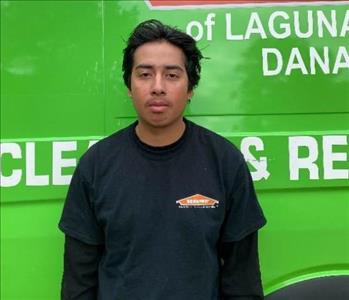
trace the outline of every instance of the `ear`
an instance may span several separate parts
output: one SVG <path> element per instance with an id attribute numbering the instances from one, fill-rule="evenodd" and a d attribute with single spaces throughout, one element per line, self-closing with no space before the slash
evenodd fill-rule
<path id="1" fill-rule="evenodd" d="M 192 98 L 194 94 L 193 90 L 189 91 L 188 90 L 187 97 L 189 99 L 191 99 Z"/>

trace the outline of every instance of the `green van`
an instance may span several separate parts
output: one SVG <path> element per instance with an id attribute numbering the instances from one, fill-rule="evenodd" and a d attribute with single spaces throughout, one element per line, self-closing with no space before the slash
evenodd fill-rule
<path id="1" fill-rule="evenodd" d="M 116 1 L 1 1 L 1 267 L 1 300 L 47 300 L 59 299 L 63 254 L 63 235 L 57 227 L 68 185 L 79 157 L 97 140 L 129 124 L 136 118 L 122 81 L 121 61 L 124 42 L 135 25 L 146 19 L 155 18 L 185 30 L 197 40 L 204 56 L 201 82 L 186 110 L 188 118 L 224 136 L 240 148 L 248 162 L 268 224 L 260 231 L 260 257 L 264 288 L 267 300 L 290 299 L 349 299 L 349 1 L 210 1 L 168 1 L 164 0 Z"/>

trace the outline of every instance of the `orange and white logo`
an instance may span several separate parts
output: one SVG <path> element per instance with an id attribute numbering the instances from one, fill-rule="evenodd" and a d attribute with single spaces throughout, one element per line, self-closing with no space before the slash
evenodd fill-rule
<path id="1" fill-rule="evenodd" d="M 219 202 L 219 201 L 216 200 L 205 196 L 200 194 L 197 194 L 181 199 L 175 202 L 179 205 L 179 208 L 188 208 L 192 207 L 197 208 L 214 208 L 218 206 Z"/>

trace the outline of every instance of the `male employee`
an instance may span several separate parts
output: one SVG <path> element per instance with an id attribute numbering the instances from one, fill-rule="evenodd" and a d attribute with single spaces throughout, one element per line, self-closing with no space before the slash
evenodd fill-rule
<path id="1" fill-rule="evenodd" d="M 141 300 L 176 300 L 263 299 L 260 276 L 257 245 L 257 230 L 265 224 L 265 219 L 257 201 L 250 175 L 242 155 L 231 143 L 214 133 L 183 118 L 183 112 L 200 78 L 200 60 L 202 56 L 193 38 L 177 29 L 167 26 L 156 20 L 149 20 L 138 25 L 130 36 L 124 51 L 123 64 L 124 79 L 139 119 L 128 127 L 98 142 L 82 157 L 72 179 L 59 227 L 65 234 L 65 248 L 62 299 Z"/>

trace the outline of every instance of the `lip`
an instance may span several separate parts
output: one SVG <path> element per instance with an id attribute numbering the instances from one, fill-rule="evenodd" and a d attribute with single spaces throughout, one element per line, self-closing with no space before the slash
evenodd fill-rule
<path id="1" fill-rule="evenodd" d="M 166 102 L 168 101 L 160 100 L 152 100 L 147 103 L 147 107 L 149 107 L 151 112 L 156 113 L 160 113 L 166 110 L 169 106 L 170 105 Z"/>

